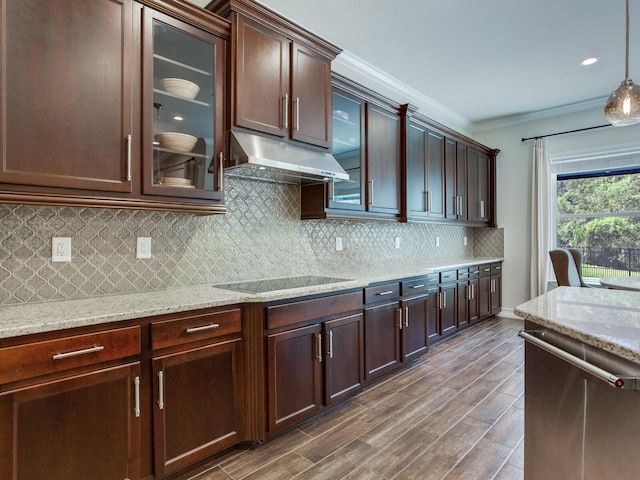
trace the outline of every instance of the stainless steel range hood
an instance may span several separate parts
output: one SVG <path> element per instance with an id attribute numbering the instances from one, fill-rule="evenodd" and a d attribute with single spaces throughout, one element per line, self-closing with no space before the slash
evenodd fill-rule
<path id="1" fill-rule="evenodd" d="M 350 177 L 331 154 L 248 133 L 236 131 L 230 131 L 226 133 L 227 154 L 227 161 L 225 165 L 225 175 L 279 182 L 303 184 L 346 180 Z"/>

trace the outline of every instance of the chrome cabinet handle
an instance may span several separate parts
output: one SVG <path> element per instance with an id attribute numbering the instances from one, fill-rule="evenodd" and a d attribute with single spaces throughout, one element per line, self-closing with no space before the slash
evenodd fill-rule
<path id="1" fill-rule="evenodd" d="M 224 191 L 224 156 L 222 150 L 219 154 L 219 177 L 218 181 L 219 189 L 220 191 Z"/>
<path id="2" fill-rule="evenodd" d="M 486 201 L 482 200 L 480 202 L 480 218 L 485 218 L 485 202 Z"/>
<path id="3" fill-rule="evenodd" d="M 423 284 L 418 284 L 420 285 L 415 285 L 410 288 L 414 289 L 417 289 L 425 287 L 425 285 Z"/>
<path id="4" fill-rule="evenodd" d="M 398 319 L 398 327 L 401 331 L 403 327 L 403 312 L 401 308 L 397 308 L 396 311 L 396 316 Z"/>
<path id="5" fill-rule="evenodd" d="M 328 333 L 329 340 L 328 343 L 328 352 L 329 358 L 333 358 L 333 331 L 330 330 Z"/>
<path id="6" fill-rule="evenodd" d="M 475 285 L 470 285 L 471 291 L 471 298 L 472 300 L 475 299 Z"/>
<path id="7" fill-rule="evenodd" d="M 432 193 L 431 191 L 427 191 L 427 212 L 431 212 L 432 210 Z"/>
<path id="8" fill-rule="evenodd" d="M 443 304 L 442 308 L 446 308 L 447 304 L 446 303 L 446 293 L 444 292 L 442 292 L 442 300 Z"/>
<path id="9" fill-rule="evenodd" d="M 158 406 L 161 411 L 164 407 L 164 390 L 163 371 L 159 371 L 157 375 L 158 375 Z"/>
<path id="10" fill-rule="evenodd" d="M 409 327 L 409 307 L 405 307 L 404 318 L 404 327 L 407 328 Z"/>
<path id="11" fill-rule="evenodd" d="M 296 97 L 295 103 L 296 105 L 296 128 L 295 126 L 296 131 L 299 131 L 300 130 L 299 125 L 300 127 L 300 120 L 299 122 L 300 114 L 300 101 L 299 97 Z"/>
<path id="12" fill-rule="evenodd" d="M 136 417 L 140 417 L 140 412 L 141 414 L 140 407 L 140 379 L 137 375 L 134 379 L 135 404 L 134 405 L 134 413 Z"/>
<path id="13" fill-rule="evenodd" d="M 92 353 L 103 351 L 105 347 L 101 345 L 97 345 L 89 348 L 68 352 L 55 354 L 52 356 L 53 360 L 59 360 L 71 357 Z"/>
<path id="14" fill-rule="evenodd" d="M 193 327 L 185 329 L 185 333 L 190 334 L 219 328 L 220 324 L 216 323 L 214 324 L 210 324 L 197 327 Z"/>
<path id="15" fill-rule="evenodd" d="M 125 181 L 130 182 L 132 178 L 132 142 L 132 135 L 128 133 L 126 141 L 127 145 L 127 169 Z"/>
<path id="16" fill-rule="evenodd" d="M 384 296 L 389 295 L 394 293 L 394 291 L 390 290 L 386 291 L 376 293 L 377 296 Z"/>
<path id="17" fill-rule="evenodd" d="M 501 266 L 496 266 L 495 269 L 497 270 L 501 270 Z"/>
<path id="18" fill-rule="evenodd" d="M 496 281 L 495 279 L 491 279 L 491 293 L 495 293 L 496 291 Z"/>
<path id="19" fill-rule="evenodd" d="M 374 182 L 373 180 L 369 180 L 368 182 L 369 190 L 369 205 L 370 207 L 373 206 L 374 202 L 373 197 L 373 190 Z"/>
<path id="20" fill-rule="evenodd" d="M 317 341 L 317 350 L 316 357 L 317 359 L 321 364 L 322 360 L 322 336 L 319 334 L 315 334 Z"/>
<path id="21" fill-rule="evenodd" d="M 283 109 L 284 116 L 283 114 L 284 120 L 283 128 L 288 128 L 288 119 L 289 101 L 289 97 L 287 92 L 283 100 L 284 104 Z"/>

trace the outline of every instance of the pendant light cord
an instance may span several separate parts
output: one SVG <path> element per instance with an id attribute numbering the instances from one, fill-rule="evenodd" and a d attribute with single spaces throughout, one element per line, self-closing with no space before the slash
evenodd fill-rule
<path id="1" fill-rule="evenodd" d="M 629 0 L 626 0 L 626 47 L 625 70 L 625 79 L 628 80 L 629 78 Z"/>

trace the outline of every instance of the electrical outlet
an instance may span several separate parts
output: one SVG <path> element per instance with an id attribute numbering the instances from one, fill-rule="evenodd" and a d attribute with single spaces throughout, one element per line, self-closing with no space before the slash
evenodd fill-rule
<path id="1" fill-rule="evenodd" d="M 438 236 L 436 236 L 436 239 L 435 246 L 438 247 L 440 246 L 440 237 Z"/>
<path id="2" fill-rule="evenodd" d="M 146 259 L 151 258 L 151 237 L 137 237 L 136 258 L 141 259 Z"/>
<path id="3" fill-rule="evenodd" d="M 66 262 L 71 260 L 71 237 L 52 237 L 52 262 Z"/>
<path id="4" fill-rule="evenodd" d="M 336 246 L 335 244 L 336 251 L 342 251 L 343 249 L 343 242 L 342 237 L 337 237 L 335 238 L 336 244 Z"/>
<path id="5" fill-rule="evenodd" d="M 464 236 L 463 239 L 463 245 L 466 246 L 468 245 L 468 241 L 467 236 Z"/>
<path id="6" fill-rule="evenodd" d="M 394 245 L 396 249 L 399 249 L 400 247 L 400 237 L 395 237 L 394 241 Z"/>

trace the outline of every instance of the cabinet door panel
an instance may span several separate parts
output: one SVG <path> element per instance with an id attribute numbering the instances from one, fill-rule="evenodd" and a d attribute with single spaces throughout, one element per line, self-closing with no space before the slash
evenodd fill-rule
<path id="1" fill-rule="evenodd" d="M 441 337 L 440 323 L 439 321 L 440 315 L 439 302 L 438 304 L 439 295 L 438 291 L 429 292 L 428 299 L 428 310 L 427 327 L 428 341 L 431 343 L 437 340 Z"/>
<path id="2" fill-rule="evenodd" d="M 293 43 L 292 48 L 292 68 L 291 103 L 292 107 L 290 131 L 292 139 L 326 148 L 329 148 L 329 137 L 331 129 L 330 118 L 331 120 L 330 109 L 331 89 L 330 80 L 331 64 L 330 60 L 300 45 Z"/>
<path id="3" fill-rule="evenodd" d="M 468 220 L 473 221 L 487 223 L 491 221 L 492 205 L 490 204 L 489 191 L 489 178 L 490 172 L 489 157 L 473 149 L 469 148 L 467 154 L 468 176 Z"/>
<path id="4" fill-rule="evenodd" d="M 501 275 L 491 275 L 490 296 L 491 314 L 496 314 L 500 312 L 501 308 L 501 283 Z"/>
<path id="5" fill-rule="evenodd" d="M 428 131 L 427 140 L 427 189 L 429 193 L 429 201 L 428 208 L 429 216 L 433 218 L 444 218 L 445 214 L 445 209 L 444 196 L 445 192 L 444 149 L 444 137 L 440 134 L 432 131 Z"/>
<path id="6" fill-rule="evenodd" d="M 400 188 L 400 116 L 396 114 L 367 103 L 366 115 L 367 131 L 366 155 L 367 165 L 367 207 L 369 211 L 392 214 L 400 214 L 400 197 L 401 193 Z"/>
<path id="7" fill-rule="evenodd" d="M 472 297 L 469 301 L 468 306 L 468 313 L 469 323 L 472 324 L 478 321 L 479 319 L 480 306 L 479 301 L 479 279 L 476 278 L 469 281 L 469 286 L 472 290 Z"/>
<path id="8" fill-rule="evenodd" d="M 61 380 L 36 385 L 0 395 L 0 423 L 4 432 L 0 441 L 0 477 L 8 479 L 32 480 L 53 479 L 85 479 L 108 480 L 130 478 L 139 479 L 140 433 L 140 419 L 134 413 L 135 399 L 134 379 L 139 378 L 139 364 L 136 363 L 102 370 Z"/>
<path id="9" fill-rule="evenodd" d="M 459 282 L 457 286 L 457 325 L 459 329 L 468 326 L 469 322 L 470 308 L 470 294 L 471 290 L 468 282 Z"/>
<path id="10" fill-rule="evenodd" d="M 426 128 L 416 124 L 410 123 L 407 129 L 407 137 L 406 141 L 407 147 L 406 155 L 407 169 L 407 212 L 410 217 L 422 217 L 427 216 L 428 201 L 427 196 L 428 195 L 426 183 Z"/>
<path id="11" fill-rule="evenodd" d="M 479 297 L 479 316 L 481 320 L 491 315 L 491 277 L 489 276 L 479 277 L 479 285 L 478 289 Z"/>
<path id="12" fill-rule="evenodd" d="M 1 147 L 3 154 L 0 173 L 0 182 L 34 185 L 121 192 L 131 192 L 131 180 L 127 179 L 128 161 L 126 138 L 132 131 L 132 4 L 131 0 L 30 0 L 4 1 L 2 44 L 4 63 L 2 67 L 2 82 L 5 93 L 2 97 L 2 129 L 5 133 Z"/>
<path id="13" fill-rule="evenodd" d="M 237 443 L 242 436 L 242 410 L 243 384 L 241 380 L 241 340 L 238 339 L 153 359 L 154 385 L 154 438 L 156 465 L 156 473 L 163 475 L 174 472 Z"/>
<path id="14" fill-rule="evenodd" d="M 403 361 L 410 361 L 427 352 L 428 338 L 428 327 L 427 323 L 428 315 L 428 296 L 425 295 L 400 302 L 403 310 L 402 347 L 402 355 Z"/>
<path id="15" fill-rule="evenodd" d="M 238 15 L 237 22 L 236 65 L 234 95 L 234 124 L 243 127 L 283 137 L 288 135 L 288 125 L 291 120 L 289 113 L 291 98 L 288 98 L 289 106 L 284 98 L 289 92 L 289 76 L 290 54 L 289 39 L 264 26 Z"/>
<path id="16" fill-rule="evenodd" d="M 390 304 L 365 309 L 365 380 L 368 381 L 378 377 L 396 368 L 401 361 L 398 305 L 398 301 Z"/>
<path id="17" fill-rule="evenodd" d="M 268 394 L 268 432 L 272 433 L 282 430 L 294 425 L 318 412 L 322 405 L 322 364 L 318 359 L 322 358 L 321 327 L 317 324 L 267 336 L 268 364 L 267 368 Z"/>
<path id="18" fill-rule="evenodd" d="M 457 327 L 457 304 L 456 306 L 457 298 L 457 285 L 441 286 L 441 290 L 440 292 L 443 297 L 442 307 L 440 310 L 440 327 L 443 336 L 454 333 Z"/>
<path id="19" fill-rule="evenodd" d="M 326 344 L 325 383 L 325 402 L 327 406 L 335 404 L 360 392 L 362 388 L 364 367 L 363 330 L 364 319 L 362 313 L 325 322 L 324 326 L 325 332 L 324 336 Z"/>

